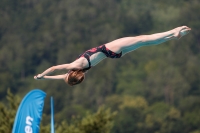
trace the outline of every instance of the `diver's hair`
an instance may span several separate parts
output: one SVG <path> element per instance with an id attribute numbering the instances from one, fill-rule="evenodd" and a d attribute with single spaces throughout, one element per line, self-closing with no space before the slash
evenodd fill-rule
<path id="1" fill-rule="evenodd" d="M 85 71 L 83 70 L 71 70 L 67 73 L 69 74 L 67 79 L 65 79 L 65 82 L 69 84 L 71 86 L 81 83 L 84 79 L 85 77 Z"/>

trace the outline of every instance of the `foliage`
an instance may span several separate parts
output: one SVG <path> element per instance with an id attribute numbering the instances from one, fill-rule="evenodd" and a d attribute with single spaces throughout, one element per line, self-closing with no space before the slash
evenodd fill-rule
<path id="1" fill-rule="evenodd" d="M 144 132 L 163 133 L 167 132 L 176 133 L 195 133 L 199 132 L 199 114 L 200 106 L 199 102 L 200 88 L 200 71 L 199 67 L 200 61 L 199 47 L 200 25 L 200 0 L 170 0 L 166 1 L 158 0 L 151 1 L 147 0 L 109 0 L 105 1 L 93 0 L 87 0 L 83 1 L 79 0 L 49 0 L 37 1 L 17 0 L 13 1 L 9 0 L 0 0 L 0 95 L 2 113 L 8 113 L 3 108 L 9 109 L 6 103 L 6 93 L 8 87 L 16 95 L 23 96 L 32 89 L 39 88 L 43 90 L 48 94 L 46 99 L 52 96 L 55 98 L 55 118 L 57 123 L 64 122 L 63 115 L 69 120 L 73 116 L 82 116 L 88 111 L 94 112 L 103 104 L 115 111 L 118 111 L 112 131 L 116 133 L 133 132 Z M 68 63 L 74 60 L 83 52 L 88 49 L 108 42 L 121 37 L 128 36 L 135 36 L 143 34 L 151 34 L 159 32 L 166 31 L 181 25 L 186 25 L 192 28 L 192 32 L 179 40 L 175 41 L 170 41 L 160 45 L 148 47 L 143 47 L 133 52 L 126 55 L 118 60 L 106 59 L 93 68 L 87 73 L 85 81 L 80 85 L 73 87 L 69 87 L 62 81 L 36 81 L 32 79 L 34 75 L 43 71 L 51 66 L 59 64 Z M 44 110 L 44 117 L 43 124 L 48 126 L 41 127 L 42 131 L 47 131 L 50 117 L 50 105 L 48 100 L 46 100 Z M 15 112 L 13 107 L 13 112 L 7 115 L 8 118 L 14 116 Z M 66 122 L 63 123 L 74 130 L 78 127 L 72 127 Z M 11 124 L 7 124 L 6 128 L 10 128 Z"/>
<path id="2" fill-rule="evenodd" d="M 116 115 L 116 112 L 111 112 L 110 109 L 107 109 L 103 106 L 101 106 L 97 111 L 96 113 L 87 113 L 86 116 L 81 118 L 77 116 L 75 116 L 73 117 L 69 125 L 65 120 L 59 124 L 60 123 L 56 123 L 56 127 L 55 128 L 56 132 L 61 133 L 92 133 L 90 132 L 97 133 L 109 133 L 113 126 L 113 120 Z M 9 103 L 9 107 L 6 107 L 6 105 L 2 103 L 0 103 L 0 118 L 1 116 L 0 123 L 0 131 L 1 133 L 5 133 L 12 132 L 12 129 L 16 113 L 20 102 L 20 98 L 18 96 L 14 96 L 10 91 L 8 88 L 7 95 L 7 99 Z M 45 133 L 49 133 L 51 128 L 50 129 L 50 124 L 45 125 L 41 124 L 41 127 L 40 132 Z M 47 114 L 43 114 L 44 119 L 46 115 Z"/>
<path id="3" fill-rule="evenodd" d="M 9 103 L 5 104 L 1 102 L 0 103 L 0 126 L 1 124 L 0 128 L 0 132 L 3 133 L 11 133 L 12 131 L 12 129 L 15 117 L 16 112 L 20 102 L 20 98 L 17 96 L 13 95 L 10 91 L 10 89 L 7 90 L 7 94 L 6 98 L 8 102 Z"/>

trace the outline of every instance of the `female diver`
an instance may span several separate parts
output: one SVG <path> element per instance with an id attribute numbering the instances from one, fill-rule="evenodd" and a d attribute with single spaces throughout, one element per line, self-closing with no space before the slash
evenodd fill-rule
<path id="1" fill-rule="evenodd" d="M 34 79 L 62 79 L 67 83 L 72 86 L 80 83 L 84 80 L 85 76 L 85 72 L 97 64 L 104 59 L 108 57 L 109 58 L 119 58 L 132 51 L 140 47 L 160 44 L 173 39 L 179 39 L 183 36 L 187 34 L 188 34 L 191 29 L 189 27 L 185 26 L 181 26 L 166 32 L 158 33 L 150 35 L 142 35 L 134 37 L 126 37 L 118 39 L 100 46 L 90 49 L 86 51 L 77 59 L 71 63 L 54 66 L 51 67 L 46 70 L 40 74 L 34 76 Z M 62 70 L 64 69 L 69 71 L 67 73 L 62 75 L 48 76 L 51 73 L 56 71 L 57 70 Z"/>

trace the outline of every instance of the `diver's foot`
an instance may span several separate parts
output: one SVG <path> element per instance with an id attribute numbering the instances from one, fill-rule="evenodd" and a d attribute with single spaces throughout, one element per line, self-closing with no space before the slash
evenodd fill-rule
<path id="1" fill-rule="evenodd" d="M 174 37 L 177 39 L 179 39 L 184 36 L 188 34 L 191 30 L 192 29 L 186 26 L 180 26 L 182 27 L 178 27 L 174 29 L 175 31 Z"/>

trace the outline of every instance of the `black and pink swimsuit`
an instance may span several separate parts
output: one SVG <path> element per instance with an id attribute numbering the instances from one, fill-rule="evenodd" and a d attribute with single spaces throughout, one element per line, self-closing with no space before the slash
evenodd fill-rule
<path id="1" fill-rule="evenodd" d="M 104 53 L 107 57 L 112 58 L 120 58 L 122 56 L 122 52 L 118 54 L 113 52 L 107 48 L 106 49 L 105 45 L 101 45 L 101 46 L 96 47 L 88 50 L 79 56 L 79 58 L 82 57 L 86 58 L 89 64 L 89 67 L 84 69 L 85 70 L 89 70 L 91 67 L 90 56 L 98 52 L 100 52 Z"/>

